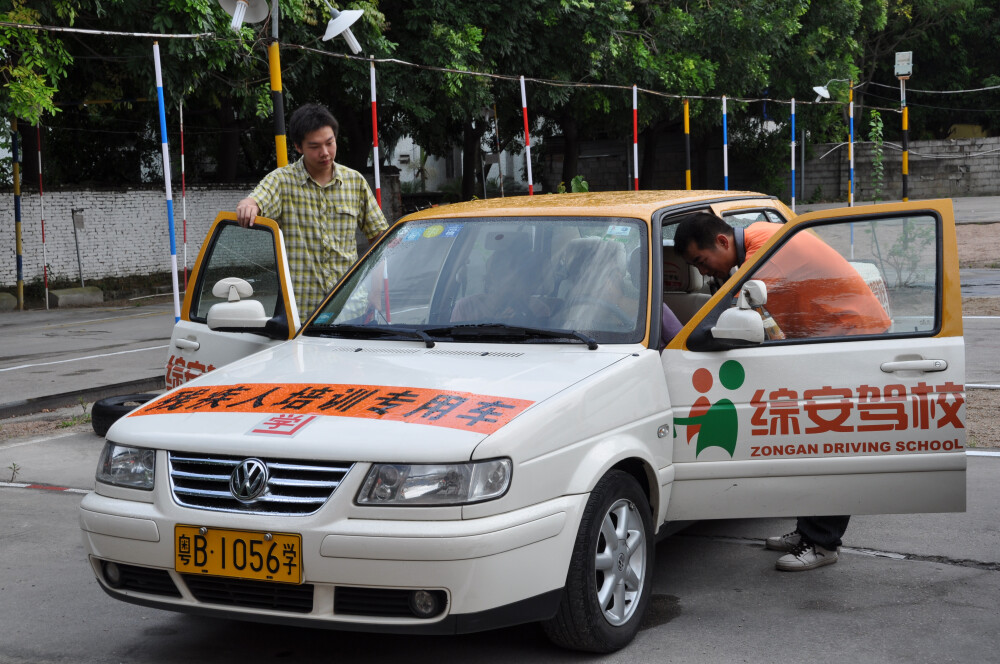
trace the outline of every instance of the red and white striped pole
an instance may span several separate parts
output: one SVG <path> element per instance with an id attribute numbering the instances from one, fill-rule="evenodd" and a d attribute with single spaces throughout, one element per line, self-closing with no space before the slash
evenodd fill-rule
<path id="1" fill-rule="evenodd" d="M 381 188 L 379 158 L 377 113 L 376 90 L 374 56 L 370 56 L 371 107 L 372 119 L 373 147 L 374 174 L 377 202 L 380 208 L 382 204 L 381 195 Z M 386 290 L 386 296 L 388 299 L 388 293 Z"/>
<path id="2" fill-rule="evenodd" d="M 637 99 L 637 86 L 634 84 L 632 89 L 633 93 L 632 105 L 633 119 L 633 150 L 634 172 L 634 190 L 639 191 L 639 174 L 638 151 Z"/>
<path id="3" fill-rule="evenodd" d="M 45 239 L 45 229 L 43 187 L 42 174 L 42 158 L 40 128 L 40 122 L 36 125 L 37 139 L 38 173 L 39 177 L 39 197 L 42 245 L 43 255 L 43 277 L 45 293 L 45 301 L 46 309 L 49 310 L 49 294 L 47 274 L 47 257 Z"/>
<path id="4" fill-rule="evenodd" d="M 533 183 L 531 161 L 530 145 L 529 126 L 526 101 L 525 82 L 523 74 L 520 78 L 520 86 L 522 102 L 526 159 L 526 167 L 529 195 L 533 195 Z"/>
<path id="5" fill-rule="evenodd" d="M 182 184 L 182 226 L 184 275 L 183 282 L 185 293 L 187 288 L 188 267 L 186 222 L 186 199 L 184 135 L 183 126 L 183 101 L 179 102 L 180 130 L 180 165 Z"/>

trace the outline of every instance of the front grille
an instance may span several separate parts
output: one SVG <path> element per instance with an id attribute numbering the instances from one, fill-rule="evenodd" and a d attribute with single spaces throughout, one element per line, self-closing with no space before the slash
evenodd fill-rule
<path id="1" fill-rule="evenodd" d="M 295 585 L 261 581 L 240 580 L 185 574 L 183 578 L 193 596 L 200 602 L 209 604 L 300 613 L 311 613 L 313 606 L 313 596 L 314 586 L 309 584 Z"/>
<path id="2" fill-rule="evenodd" d="M 168 456 L 171 488 L 174 499 L 180 505 L 197 509 L 270 515 L 307 515 L 316 512 L 330 497 L 354 464 L 339 462 L 324 462 L 257 458 L 264 462 L 268 470 L 267 488 L 259 498 L 247 503 L 238 501 L 230 492 L 230 476 L 237 466 L 248 457 L 240 456 L 212 456 L 170 452 Z"/>
<path id="3" fill-rule="evenodd" d="M 168 572 L 163 570 L 131 565 L 116 563 L 120 579 L 118 583 L 113 585 L 107 581 L 107 572 L 104 573 L 105 581 L 115 589 L 132 591 L 150 594 L 174 597 L 181 597 L 181 593 L 176 587 Z"/>

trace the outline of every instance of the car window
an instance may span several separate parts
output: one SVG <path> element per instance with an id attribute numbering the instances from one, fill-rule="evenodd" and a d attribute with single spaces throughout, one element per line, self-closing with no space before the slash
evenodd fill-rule
<path id="1" fill-rule="evenodd" d="M 229 277 L 238 277 L 248 282 L 254 290 L 251 298 L 262 303 L 267 316 L 273 317 L 278 304 L 280 289 L 274 239 L 270 229 L 260 226 L 245 229 L 234 223 L 220 224 L 215 241 L 210 246 L 199 275 L 195 299 L 191 314 L 192 318 L 204 322 L 211 306 L 226 300 L 212 295 L 213 286 L 220 280 Z"/>
<path id="2" fill-rule="evenodd" d="M 474 218 L 424 221 L 401 224 L 348 277 L 315 321 L 315 325 L 369 325 L 378 327 L 407 326 L 423 329 L 443 326 L 499 324 L 537 328 L 579 331 L 602 343 L 635 343 L 645 336 L 648 248 L 646 225 L 634 219 L 573 217 L 553 218 Z"/>
<path id="3" fill-rule="evenodd" d="M 781 243 L 747 278 L 763 280 L 767 286 L 767 307 L 786 339 L 814 339 L 862 335 L 932 333 L 937 327 L 939 232 L 936 218 L 927 215 L 822 224 L 800 229 Z M 746 229 L 748 253 L 756 235 L 769 230 L 758 224 Z"/>
<path id="4" fill-rule="evenodd" d="M 781 224 L 786 221 L 781 215 L 770 209 L 759 209 L 759 210 L 728 212 L 722 212 L 722 219 L 735 228 L 745 228 L 753 223 L 766 222 Z M 672 246 L 675 232 L 679 221 L 693 212 L 692 210 L 663 219 L 662 237 L 664 246 Z M 704 211 L 711 211 L 708 207 Z"/>

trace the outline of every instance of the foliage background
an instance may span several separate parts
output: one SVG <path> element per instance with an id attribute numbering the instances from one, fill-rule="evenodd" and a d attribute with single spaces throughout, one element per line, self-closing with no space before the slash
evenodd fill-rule
<path id="1" fill-rule="evenodd" d="M 424 65 L 424 69 L 383 63 L 378 66 L 380 145 L 383 158 L 404 134 L 435 155 L 459 145 L 466 155 L 460 197 L 473 196 L 480 152 L 494 146 L 492 107 L 504 148 L 519 149 L 522 124 L 518 74 L 568 85 L 531 85 L 529 102 L 533 136 L 562 138 L 564 183 L 578 175 L 579 144 L 584 140 L 629 138 L 631 96 L 627 91 L 593 86 L 631 86 L 691 97 L 693 161 L 721 142 L 721 118 L 714 97 L 761 99 L 729 104 L 731 150 L 759 174 L 761 189 L 769 190 L 784 164 L 788 144 L 774 135 L 788 123 L 790 97 L 811 101 L 811 87 L 833 78 L 859 81 L 855 94 L 857 126 L 866 126 L 868 107 L 898 108 L 898 83 L 893 74 L 893 52 L 913 50 L 916 73 L 907 86 L 912 139 L 944 137 L 953 123 L 979 124 L 989 130 L 1000 130 L 1000 90 L 948 97 L 910 91 L 984 88 L 1000 84 L 1000 10 L 994 0 L 527 0 L 514 3 L 485 0 L 362 0 L 334 5 L 366 11 L 353 29 L 368 55 Z M 16 117 L 30 155 L 35 142 L 33 124 L 43 125 L 46 186 L 119 186 L 160 179 L 160 156 L 151 39 L 51 32 L 0 25 L 0 111 L 8 121 Z M 169 127 L 177 127 L 179 103 L 184 102 L 186 176 L 198 183 L 252 181 L 275 166 L 266 46 L 271 34 L 271 19 L 231 32 L 228 17 L 214 0 L 0 0 L 0 22 L 127 32 L 210 33 L 202 39 L 163 39 L 160 43 Z M 338 161 L 363 170 L 369 165 L 371 128 L 368 62 L 326 55 L 347 52 L 343 40 L 321 41 L 329 13 L 323 0 L 281 0 L 280 35 L 286 113 L 310 100 L 328 105 L 341 122 Z M 659 145 L 683 130 L 680 100 L 644 94 L 641 99 L 642 186 L 648 188 Z M 846 139 L 844 106 L 800 104 L 798 126 L 809 127 L 812 142 Z M 899 122 L 886 116 L 884 140 L 899 141 Z M 21 163 L 25 184 L 37 179 L 35 159 Z M 426 67 L 499 74 L 502 78 L 465 75 Z M 847 101 L 847 85 L 831 84 L 835 100 Z M 176 135 L 171 136 L 172 156 L 179 160 Z M 10 182 L 9 157 L 0 174 Z"/>

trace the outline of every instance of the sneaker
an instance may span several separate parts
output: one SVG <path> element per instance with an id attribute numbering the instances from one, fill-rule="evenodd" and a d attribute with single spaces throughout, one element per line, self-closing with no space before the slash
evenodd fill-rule
<path id="1" fill-rule="evenodd" d="M 778 559 L 776 563 L 776 569 L 784 571 L 805 571 L 837 562 L 838 556 L 838 550 L 828 550 L 817 545 L 813 545 L 801 540 L 790 552 Z"/>
<path id="2" fill-rule="evenodd" d="M 768 537 L 765 542 L 766 549 L 784 552 L 789 552 L 801 542 L 801 535 L 797 530 L 778 536 Z"/>

